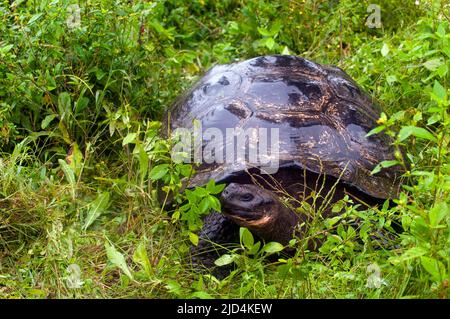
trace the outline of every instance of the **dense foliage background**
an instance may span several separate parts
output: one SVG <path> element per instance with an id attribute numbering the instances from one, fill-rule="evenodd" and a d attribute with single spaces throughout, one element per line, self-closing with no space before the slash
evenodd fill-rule
<path id="1" fill-rule="evenodd" d="M 448 298 L 450 181 L 449 128 L 450 7 L 445 1 L 358 1 L 336 0 L 270 1 L 196 0 L 187 2 L 175 0 L 145 1 L 100 0 L 70 1 L 66 0 L 0 1 L 0 297 L 54 298 L 67 297 L 192 297 L 395 298 Z M 213 183 L 175 198 L 176 207 L 168 208 L 158 194 L 157 187 L 177 191 L 181 188 L 180 179 L 190 173 L 192 167 L 172 163 L 168 154 L 171 142 L 158 137 L 159 122 L 164 110 L 187 88 L 212 65 L 240 60 L 264 54 L 296 54 L 322 63 L 339 65 L 375 98 L 384 110 L 377 132 L 382 130 L 395 137 L 395 144 L 404 148 L 408 163 L 399 162 L 407 168 L 404 190 L 394 204 L 359 212 L 349 199 L 339 203 L 335 209 L 344 213 L 338 227 L 337 220 L 319 220 L 316 230 L 328 230 L 326 244 L 318 251 L 308 251 L 304 242 L 297 241 L 298 254 L 274 261 L 265 257 L 279 249 L 273 245 L 259 250 L 249 232 L 241 232 L 241 243 L 221 259 L 220 264 L 237 263 L 237 270 L 223 280 L 191 271 L 187 253 L 189 246 L 196 243 L 202 215 L 219 206 L 215 196 L 221 188 Z M 389 229 L 394 221 L 406 230 L 385 249 L 373 248 L 368 234 L 384 228 Z M 374 4 L 380 7 L 381 26 L 369 27 Z M 358 229 L 345 222 L 355 217 L 368 222 Z M 380 166 L 399 164 L 391 161 Z"/>

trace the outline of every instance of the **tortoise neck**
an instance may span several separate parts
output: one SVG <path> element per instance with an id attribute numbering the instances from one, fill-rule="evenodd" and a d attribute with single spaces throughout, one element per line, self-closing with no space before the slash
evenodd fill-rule
<path id="1" fill-rule="evenodd" d="M 280 212 L 277 216 L 276 220 L 273 220 L 271 224 L 269 229 L 259 230 L 255 230 L 256 234 L 260 237 L 265 239 L 266 242 L 275 241 L 280 243 L 286 246 L 292 238 L 294 238 L 296 227 L 299 222 L 299 216 L 294 212 L 283 204 L 280 202 Z"/>

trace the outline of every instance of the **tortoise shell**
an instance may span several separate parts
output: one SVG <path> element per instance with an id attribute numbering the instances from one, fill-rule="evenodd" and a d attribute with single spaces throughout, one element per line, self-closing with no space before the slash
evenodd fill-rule
<path id="1" fill-rule="evenodd" d="M 339 67 L 322 65 L 297 56 L 274 55 L 258 57 L 238 63 L 214 66 L 195 84 L 193 88 L 173 104 L 166 115 L 165 124 L 170 123 L 171 130 L 178 128 L 193 129 L 196 119 L 203 133 L 210 128 L 219 129 L 225 137 L 227 128 L 240 128 L 244 130 L 248 128 L 278 128 L 279 135 L 278 152 L 280 167 L 295 166 L 320 174 L 330 175 L 374 197 L 381 198 L 391 198 L 397 196 L 399 188 L 398 177 L 402 172 L 398 166 L 385 169 L 374 175 L 370 175 L 373 168 L 382 161 L 395 159 L 390 137 L 382 133 L 366 137 L 367 133 L 375 127 L 381 111 L 368 95 Z M 228 181 L 231 177 L 241 174 L 249 168 L 248 157 L 248 148 L 245 157 L 219 163 L 209 163 L 201 162 L 195 175 L 189 182 L 189 186 L 204 185 L 212 178 L 217 182 Z M 209 141 L 202 140 L 203 152 Z M 224 152 L 228 144 L 226 140 L 222 147 Z M 269 142 L 267 154 L 271 154 L 271 146 Z"/>

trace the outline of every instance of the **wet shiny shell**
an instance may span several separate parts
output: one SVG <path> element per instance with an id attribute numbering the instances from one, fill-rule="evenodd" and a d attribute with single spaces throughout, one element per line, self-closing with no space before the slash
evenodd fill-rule
<path id="1" fill-rule="evenodd" d="M 166 125 L 169 114 L 171 129 L 182 127 L 192 129 L 196 119 L 201 123 L 203 132 L 209 128 L 219 128 L 225 137 L 227 128 L 279 128 L 279 154 L 280 166 L 295 166 L 315 172 L 333 176 L 349 184 L 374 197 L 383 198 L 395 197 L 398 192 L 397 178 L 401 173 L 397 167 L 392 167 L 372 176 L 370 172 L 381 161 L 394 159 L 393 149 L 387 136 L 382 134 L 366 137 L 367 132 L 377 126 L 376 122 L 380 115 L 380 110 L 347 74 L 337 67 L 321 65 L 300 57 L 281 55 L 259 57 L 238 63 L 215 66 L 202 77 L 187 94 L 174 103 L 166 115 Z M 203 163 L 198 167 L 196 175 L 190 180 L 190 186 L 203 185 L 210 179 L 220 182 L 243 172 L 248 166 L 246 160 L 236 160 L 231 163 Z M 203 141 L 203 148 L 209 142 Z"/>

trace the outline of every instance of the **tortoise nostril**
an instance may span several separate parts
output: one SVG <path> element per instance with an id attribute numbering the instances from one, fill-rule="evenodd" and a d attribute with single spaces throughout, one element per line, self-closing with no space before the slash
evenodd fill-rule
<path id="1" fill-rule="evenodd" d="M 229 197 L 229 193 L 228 189 L 226 189 L 222 191 L 221 198 L 224 199 L 228 199 Z"/>
<path id="2" fill-rule="evenodd" d="M 234 192 L 235 194 L 237 187 L 238 186 L 234 183 L 230 183 L 222 192 L 221 197 L 226 200 L 231 198 Z"/>

